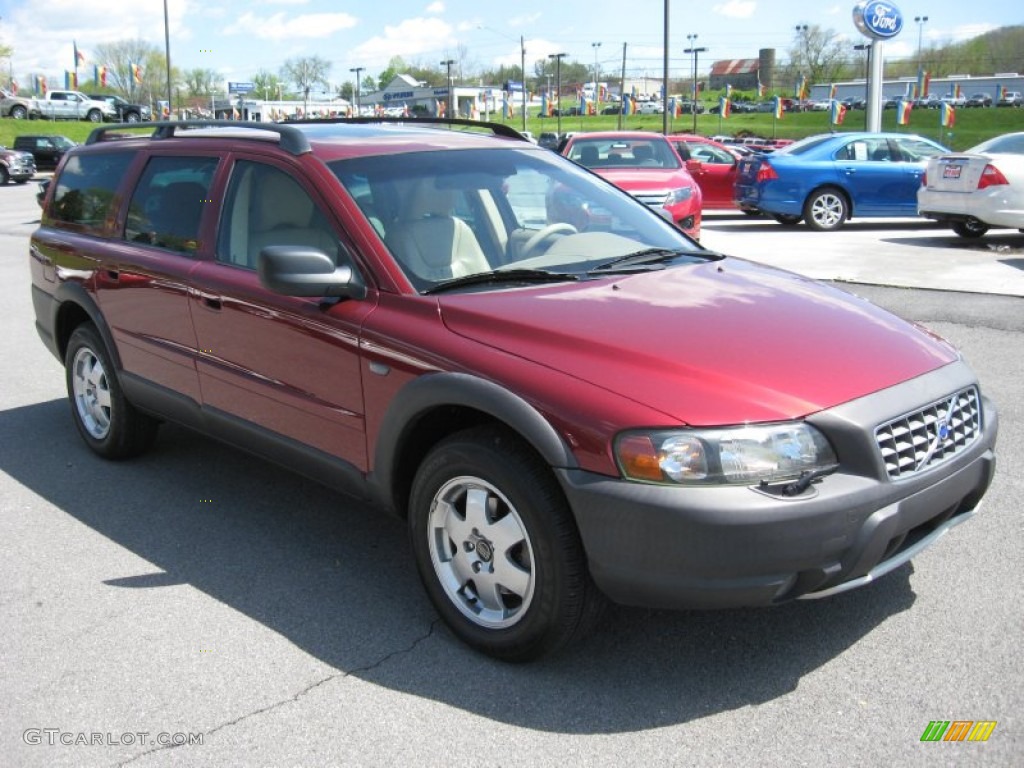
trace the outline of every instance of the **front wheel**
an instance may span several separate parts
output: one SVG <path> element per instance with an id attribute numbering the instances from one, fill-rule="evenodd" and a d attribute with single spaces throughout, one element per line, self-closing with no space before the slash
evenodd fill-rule
<path id="1" fill-rule="evenodd" d="M 410 500 L 409 519 L 412 544 L 420 575 L 430 599 L 449 628 L 468 645 L 497 658 L 509 661 L 527 661 L 555 651 L 588 632 L 598 618 L 604 599 L 590 578 L 580 538 L 568 506 L 549 468 L 515 436 L 494 427 L 473 428 L 446 438 L 429 452 L 416 474 Z"/>
<path id="2" fill-rule="evenodd" d="M 76 427 L 88 446 L 96 453 L 106 458 L 115 459 L 127 458 L 142 453 L 152 445 L 157 433 L 158 422 L 150 417 L 137 411 L 125 398 L 108 352 L 95 327 L 89 323 L 77 327 L 70 337 L 65 356 L 67 390 Z"/>
<path id="3" fill-rule="evenodd" d="M 125 122 L 130 123 L 136 123 L 140 122 L 140 117 L 139 113 L 133 111 L 128 113 L 125 117 Z"/>
<path id="4" fill-rule="evenodd" d="M 102 115 L 100 110 L 94 109 L 87 112 L 87 120 L 94 123 L 98 123 L 102 121 Z"/>
<path id="5" fill-rule="evenodd" d="M 849 214 L 848 205 L 845 197 L 839 190 L 832 188 L 824 188 L 813 193 L 807 200 L 804 207 L 804 218 L 809 228 L 819 231 L 834 231 L 842 227 Z"/>
<path id="6" fill-rule="evenodd" d="M 957 221 L 952 223 L 952 229 L 958 235 L 965 238 L 978 238 L 986 234 L 989 229 L 988 225 L 985 224 L 979 220 L 971 218 L 965 221 Z"/>

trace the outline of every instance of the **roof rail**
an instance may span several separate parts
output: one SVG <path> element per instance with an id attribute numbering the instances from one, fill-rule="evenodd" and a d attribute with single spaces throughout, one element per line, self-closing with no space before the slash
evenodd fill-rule
<path id="1" fill-rule="evenodd" d="M 154 129 L 150 138 L 156 140 L 166 139 L 175 137 L 177 129 L 198 128 L 241 128 L 278 134 L 281 148 L 295 155 L 303 154 L 312 151 L 308 139 L 304 133 L 294 125 L 278 123 L 265 123 L 259 122 L 203 119 L 197 120 L 192 119 L 176 121 L 161 121 L 148 123 L 116 124 L 95 128 L 84 143 L 93 144 L 117 138 L 124 138 L 123 134 L 107 137 L 106 134 L 115 131 L 121 131 L 127 128 L 136 129 Z"/>
<path id="2" fill-rule="evenodd" d="M 459 118 L 423 117 L 360 116 L 359 117 L 319 118 L 286 121 L 278 125 L 317 124 L 405 124 L 435 126 L 462 126 L 472 128 L 480 128 L 490 130 L 493 135 L 528 141 L 518 130 L 500 123 Z"/>

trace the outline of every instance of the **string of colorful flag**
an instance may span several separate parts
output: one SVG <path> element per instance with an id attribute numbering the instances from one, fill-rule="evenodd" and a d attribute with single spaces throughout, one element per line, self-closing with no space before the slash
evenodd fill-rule
<path id="1" fill-rule="evenodd" d="M 73 40 L 73 52 L 74 68 L 63 72 L 64 90 L 75 90 L 79 88 L 81 83 L 78 72 L 79 66 L 86 64 L 86 58 L 83 52 L 77 48 L 77 42 Z M 108 77 L 112 71 L 110 67 L 105 65 L 93 64 L 93 85 L 105 88 L 108 84 Z M 45 96 L 49 89 L 50 85 L 45 75 L 31 75 L 32 89 L 35 94 Z M 142 65 L 134 61 L 129 60 L 128 72 L 132 82 L 137 85 L 143 83 L 143 69 Z M 19 87 L 16 81 L 12 77 L 10 87 L 13 94 L 17 95 Z"/>

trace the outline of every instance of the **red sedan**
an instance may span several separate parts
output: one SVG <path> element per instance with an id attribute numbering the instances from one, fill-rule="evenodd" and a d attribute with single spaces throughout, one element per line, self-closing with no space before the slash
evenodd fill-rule
<path id="1" fill-rule="evenodd" d="M 703 208 L 708 209 L 734 209 L 733 188 L 740 156 L 735 150 L 725 145 L 702 136 L 686 134 L 675 134 L 667 137 L 670 143 L 685 163 L 687 170 L 700 187 L 703 195 Z"/>
<path id="2" fill-rule="evenodd" d="M 679 157 L 664 136 L 647 132 L 631 131 L 584 132 L 571 138 L 561 152 L 564 156 L 588 168 L 641 201 L 652 207 L 665 209 L 679 228 L 697 240 L 700 236 L 702 202 L 700 187 L 683 166 Z"/>

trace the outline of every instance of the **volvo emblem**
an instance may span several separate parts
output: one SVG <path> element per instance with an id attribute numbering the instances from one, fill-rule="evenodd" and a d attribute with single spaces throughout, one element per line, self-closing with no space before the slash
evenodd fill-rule
<path id="1" fill-rule="evenodd" d="M 902 31 L 903 23 L 903 15 L 894 3 L 880 0 L 864 0 L 856 5 L 853 10 L 853 20 L 859 31 L 867 37 L 879 40 L 886 40 L 894 38 Z"/>

